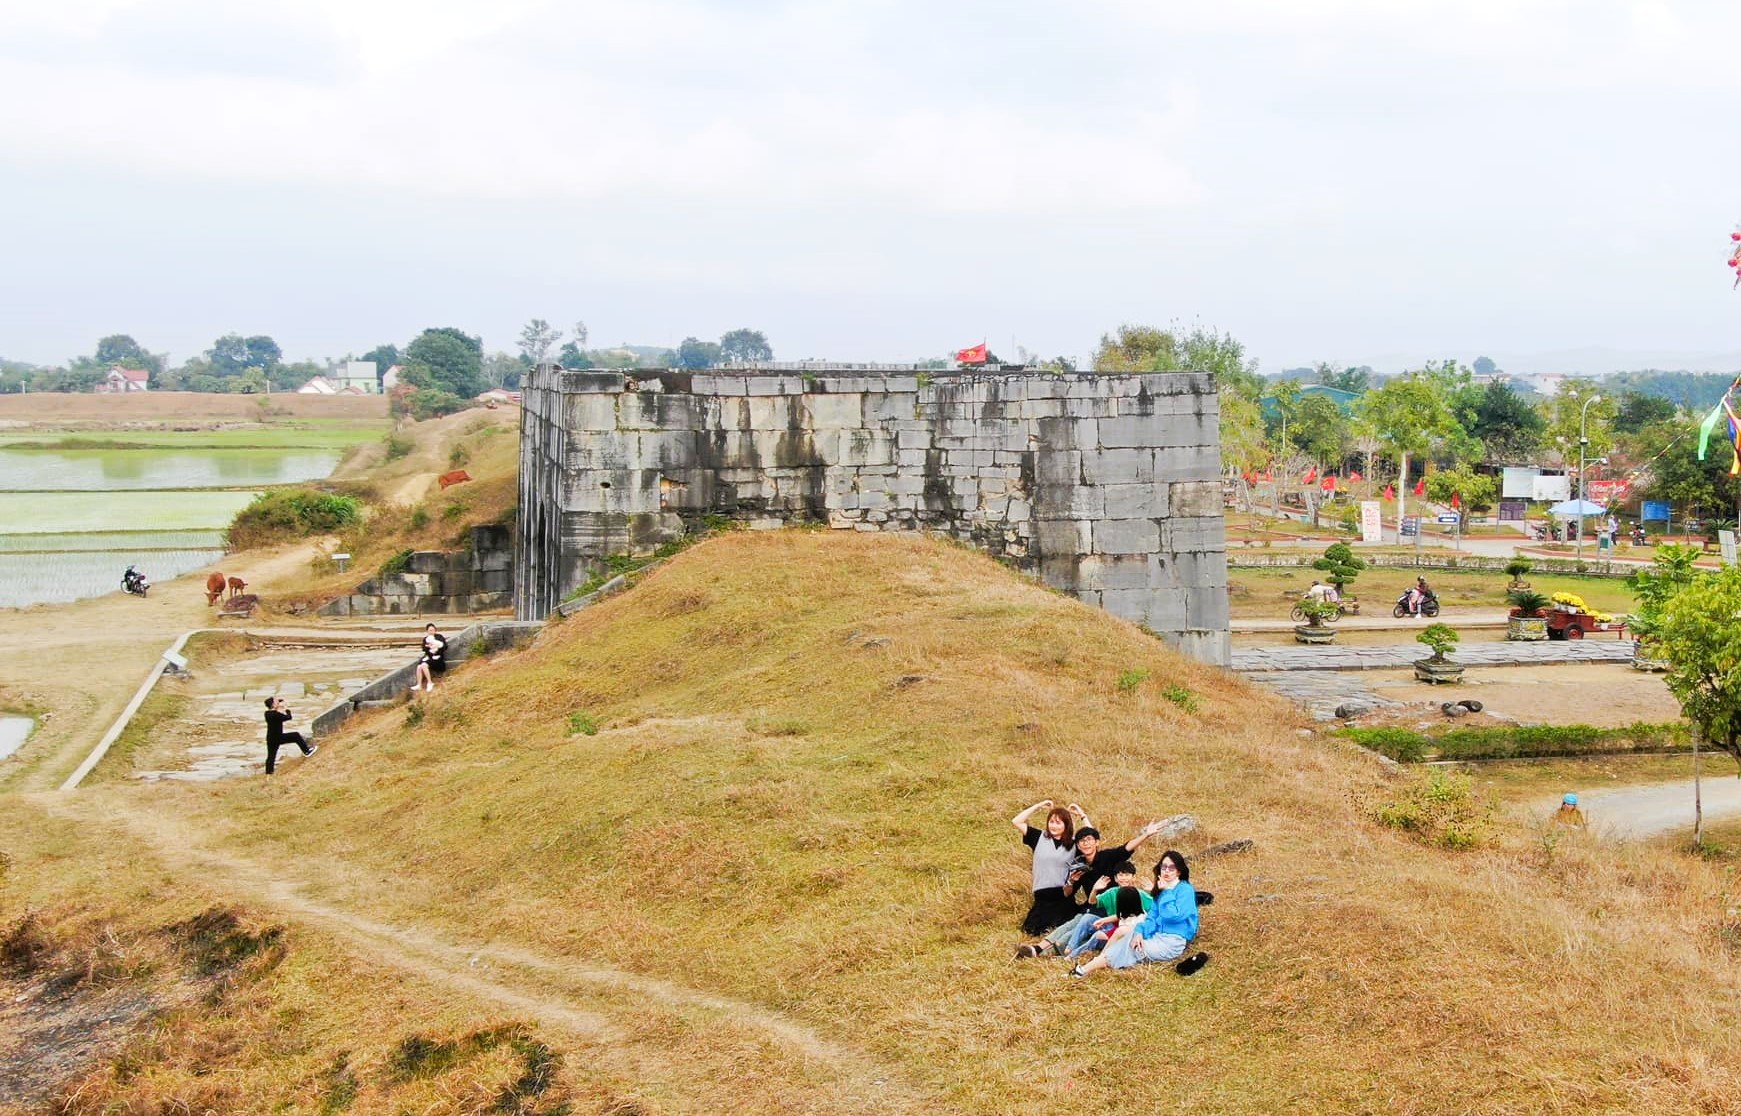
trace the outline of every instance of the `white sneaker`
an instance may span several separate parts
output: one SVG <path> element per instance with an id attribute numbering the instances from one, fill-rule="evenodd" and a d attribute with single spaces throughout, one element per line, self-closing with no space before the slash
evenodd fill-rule
<path id="1" fill-rule="evenodd" d="M 432 682 L 426 685 L 426 689 L 428 692 L 432 692 L 436 689 Z"/>

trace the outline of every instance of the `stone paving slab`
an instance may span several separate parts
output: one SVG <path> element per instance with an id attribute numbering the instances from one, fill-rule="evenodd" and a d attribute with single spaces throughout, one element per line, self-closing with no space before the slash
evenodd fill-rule
<path id="1" fill-rule="evenodd" d="M 1241 673 L 1292 671 L 1337 671 L 1405 668 L 1431 653 L 1422 645 L 1412 643 L 1403 645 L 1360 647 L 1318 646 L 1271 647 L 1236 649 L 1232 655 L 1231 669 Z M 1634 645 L 1628 640 L 1591 638 L 1580 640 L 1528 642 L 1516 641 L 1464 642 L 1452 654 L 1453 661 L 1471 667 L 1631 661 Z"/>
<path id="2" fill-rule="evenodd" d="M 1350 703 L 1364 703 L 1375 709 L 1397 707 L 1405 703 L 1378 696 L 1359 676 L 1336 670 L 1255 672 L 1246 676 L 1255 684 L 1292 701 L 1304 708 L 1318 721 L 1336 720 L 1336 709 Z"/>

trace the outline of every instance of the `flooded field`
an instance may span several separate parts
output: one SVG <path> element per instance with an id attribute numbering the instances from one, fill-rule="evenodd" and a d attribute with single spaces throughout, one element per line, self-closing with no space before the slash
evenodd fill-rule
<path id="1" fill-rule="evenodd" d="M 298 483 L 327 477 L 337 464 L 339 453 L 316 450 L 298 451 L 251 449 L 174 449 L 10 450 L 0 447 L 0 492 L 47 492 L 193 489 Z"/>
<path id="2" fill-rule="evenodd" d="M 0 760 L 10 756 L 22 746 L 31 733 L 35 723 L 32 719 L 24 716 L 0 713 Z"/>

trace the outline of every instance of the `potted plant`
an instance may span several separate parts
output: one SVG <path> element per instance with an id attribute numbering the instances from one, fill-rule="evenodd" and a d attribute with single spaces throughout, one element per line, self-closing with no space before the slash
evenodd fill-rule
<path id="1" fill-rule="evenodd" d="M 1298 609 L 1307 619 L 1307 624 L 1295 625 L 1294 631 L 1297 642 L 1312 644 L 1329 644 L 1334 642 L 1336 629 L 1327 625 L 1326 620 L 1335 615 L 1340 606 L 1330 602 L 1308 598 L 1298 603 Z"/>
<path id="2" fill-rule="evenodd" d="M 1464 667 L 1449 660 L 1448 655 L 1460 639 L 1458 633 L 1448 625 L 1441 622 L 1435 622 L 1418 634 L 1416 640 L 1428 646 L 1434 653 L 1428 658 L 1414 661 L 1413 665 L 1417 679 L 1431 683 L 1456 683 L 1461 681 Z"/>
<path id="3" fill-rule="evenodd" d="M 1522 579 L 1533 570 L 1533 562 L 1524 558 L 1513 558 L 1504 568 L 1507 575 L 1511 577 L 1509 588 L 1515 590 L 1529 588 L 1528 583 Z"/>
<path id="4" fill-rule="evenodd" d="M 1347 588 L 1367 566 L 1367 562 L 1356 555 L 1346 542 L 1338 542 L 1329 546 L 1322 557 L 1313 561 L 1313 568 L 1326 572 L 1326 580 L 1333 585 L 1342 601 L 1342 611 L 1346 614 L 1357 614 L 1359 610 L 1358 601 L 1348 594 Z"/>
<path id="5" fill-rule="evenodd" d="M 1512 607 L 1508 615 L 1507 639 L 1513 641 L 1539 641 L 1548 639 L 1548 630 L 1546 613 L 1551 604 L 1549 596 L 1526 588 L 1511 590 L 1506 596 Z"/>

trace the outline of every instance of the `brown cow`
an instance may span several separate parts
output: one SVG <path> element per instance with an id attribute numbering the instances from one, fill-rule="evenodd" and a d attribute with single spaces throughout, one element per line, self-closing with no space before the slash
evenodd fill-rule
<path id="1" fill-rule="evenodd" d="M 208 599 L 208 606 L 215 604 L 223 594 L 227 585 L 225 575 L 220 572 L 215 572 L 209 575 L 205 587 Z"/>
<path id="2" fill-rule="evenodd" d="M 233 602 L 246 588 L 248 584 L 241 578 L 231 576 L 227 580 L 230 598 Z"/>
<path id="3" fill-rule="evenodd" d="M 469 481 L 472 479 L 465 470 L 454 470 L 437 477 L 441 489 L 445 490 L 453 485 Z"/>

